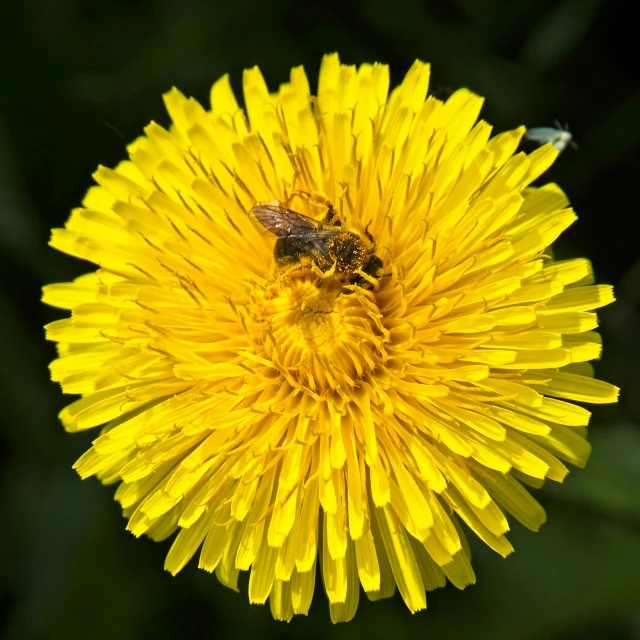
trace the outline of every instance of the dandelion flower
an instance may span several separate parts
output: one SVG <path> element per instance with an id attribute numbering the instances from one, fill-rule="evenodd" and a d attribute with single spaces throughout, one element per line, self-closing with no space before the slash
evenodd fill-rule
<path id="1" fill-rule="evenodd" d="M 591 264 L 585 259 L 554 261 L 548 248 L 576 218 L 558 185 L 530 186 L 559 155 L 551 144 L 527 154 L 516 152 L 525 127 L 491 136 L 491 126 L 478 118 L 483 99 L 463 88 L 443 102 L 428 96 L 429 66 L 418 61 L 391 93 L 386 65 L 341 66 L 337 55 L 327 55 L 321 66 L 316 98 L 301 67 L 292 69 L 290 81 L 272 95 L 257 67 L 244 72 L 244 111 L 239 107 L 226 75 L 212 86 L 210 111 L 173 89 L 163 97 L 173 123 L 168 130 L 152 122 L 128 148 L 129 158 L 114 169 L 100 167 L 82 205 L 51 238 L 52 247 L 95 264 L 98 269 L 71 282 L 44 287 L 44 302 L 71 312 L 71 316 L 47 325 L 47 337 L 57 342 L 59 355 L 50 368 L 65 393 L 81 395 L 59 414 L 69 433 L 101 426 L 100 434 L 75 466 L 82 479 L 94 475 L 105 483 L 119 483 L 116 493 L 132 533 L 162 540 L 175 535 L 164 566 L 174 575 L 197 553 L 201 567 L 235 590 L 240 571 L 249 571 L 249 602 L 269 603 L 275 619 L 308 613 L 320 571 L 334 623 L 354 617 L 361 590 L 372 600 L 391 596 L 397 588 L 412 613 L 426 607 L 426 592 L 451 583 L 461 589 L 475 581 L 465 530 L 505 557 L 513 550 L 505 535 L 514 519 L 537 531 L 546 515 L 527 488 L 565 479 L 567 462 L 583 467 L 591 450 L 585 436 L 590 412 L 573 402 L 615 402 L 618 389 L 594 378 L 588 361 L 600 356 L 595 309 L 614 300 L 610 286 L 594 285 Z M 250 213 L 255 204 L 272 200 L 320 222 L 327 211 L 318 202 L 331 202 L 344 231 L 372 238 L 383 269 L 355 283 L 307 258 L 308 268 L 283 272 L 274 259 L 274 236 L 256 224 Z"/>

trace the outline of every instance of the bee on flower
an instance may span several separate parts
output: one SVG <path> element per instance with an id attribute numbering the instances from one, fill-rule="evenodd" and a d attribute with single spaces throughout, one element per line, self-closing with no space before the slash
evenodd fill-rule
<path id="1" fill-rule="evenodd" d="M 249 571 L 249 602 L 269 603 L 275 619 L 308 613 L 320 571 L 334 623 L 352 619 L 362 594 L 375 601 L 398 591 L 411 612 L 426 608 L 426 593 L 450 582 L 460 590 L 475 581 L 464 526 L 503 557 L 514 550 L 506 536 L 514 519 L 536 531 L 546 515 L 529 490 L 548 480 L 562 482 L 571 465 L 584 466 L 591 450 L 585 436 L 590 412 L 573 402 L 614 403 L 619 390 L 595 378 L 589 361 L 601 355 L 595 310 L 613 301 L 611 287 L 595 284 L 589 260 L 553 261 L 546 250 L 576 218 L 558 185 L 532 186 L 560 153 L 552 145 L 517 154 L 524 127 L 492 136 L 491 126 L 478 118 L 483 99 L 463 88 L 442 101 L 427 96 L 430 66 L 416 61 L 401 84 L 389 93 L 389 70 L 382 64 L 346 66 L 333 54 L 323 58 L 315 97 L 302 67 L 292 69 L 290 81 L 272 95 L 256 67 L 243 74 L 244 109 L 240 108 L 226 76 L 212 85 L 210 110 L 174 89 L 164 96 L 172 124 L 167 130 L 152 122 L 128 148 L 129 158 L 114 169 L 100 167 L 82 204 L 50 239 L 54 248 L 93 263 L 97 268 L 72 282 L 45 286 L 44 302 L 70 311 L 70 316 L 47 325 L 47 337 L 59 344 L 50 372 L 65 392 L 81 396 L 59 414 L 69 432 L 99 428 L 92 446 L 74 465 L 80 475 L 118 484 L 116 494 L 133 535 L 173 540 L 164 567 L 174 575 L 193 557 L 225 585 L 236 590 L 240 571 Z"/>

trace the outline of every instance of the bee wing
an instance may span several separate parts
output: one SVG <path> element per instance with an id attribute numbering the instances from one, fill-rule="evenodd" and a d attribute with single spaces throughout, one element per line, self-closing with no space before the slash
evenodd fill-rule
<path id="1" fill-rule="evenodd" d="M 264 227 L 279 238 L 284 238 L 297 247 L 327 261 L 332 261 L 326 247 L 329 239 L 339 234 L 340 230 L 321 228 L 323 223 L 281 206 L 278 201 L 264 203 L 258 203 L 252 208 L 251 213 L 260 223 Z"/>
<path id="2" fill-rule="evenodd" d="M 281 206 L 276 202 L 270 203 L 258 203 L 252 207 L 251 212 L 252 216 L 264 227 L 276 236 L 280 238 L 292 238 L 296 236 L 304 236 L 321 229 L 321 223 L 313 219 Z"/>
<path id="3" fill-rule="evenodd" d="M 339 231 L 329 230 L 315 230 L 311 232 L 303 235 L 294 235 L 286 236 L 287 240 L 299 248 L 327 261 L 332 263 L 332 258 L 328 252 L 327 247 L 329 239 L 339 234 Z"/>

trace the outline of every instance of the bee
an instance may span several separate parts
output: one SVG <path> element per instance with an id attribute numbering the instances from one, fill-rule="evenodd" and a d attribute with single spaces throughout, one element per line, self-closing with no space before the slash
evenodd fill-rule
<path id="1" fill-rule="evenodd" d="M 540 127 L 528 129 L 525 135 L 526 139 L 543 144 L 551 143 L 556 150 L 563 151 L 568 145 L 575 149 L 579 148 L 573 140 L 573 135 L 568 129 L 567 123 L 563 127 L 557 120 L 555 123 L 556 127 Z"/>
<path id="2" fill-rule="evenodd" d="M 315 264 L 324 274 L 335 265 L 335 275 L 352 284 L 363 286 L 368 282 L 357 270 L 373 278 L 377 278 L 383 266 L 382 260 L 375 254 L 376 246 L 372 235 L 366 229 L 364 234 L 368 242 L 356 233 L 342 229 L 341 221 L 336 218 L 336 213 L 332 205 L 328 203 L 328 210 L 324 220 L 319 221 L 284 207 L 277 201 L 256 203 L 251 210 L 252 215 L 269 231 L 277 237 L 274 249 L 274 258 L 279 268 L 295 268 L 296 264 L 302 266 L 308 261 Z"/>

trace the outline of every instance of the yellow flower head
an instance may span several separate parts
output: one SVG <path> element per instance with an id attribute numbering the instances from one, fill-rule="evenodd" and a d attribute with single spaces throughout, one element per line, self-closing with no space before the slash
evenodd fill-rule
<path id="1" fill-rule="evenodd" d="M 103 426 L 92 447 L 75 465 L 80 475 L 114 483 L 131 532 L 161 541 L 177 532 L 164 566 L 174 575 L 199 551 L 199 565 L 236 590 L 239 571 L 250 571 L 249 598 L 254 604 L 269 601 L 274 617 L 287 620 L 310 609 L 317 568 L 322 576 L 334 623 L 354 617 L 361 587 L 371 600 L 391 596 L 397 587 L 411 612 L 426 608 L 425 592 L 452 583 L 460 589 L 475 581 L 462 523 L 503 557 L 511 552 L 508 515 L 536 531 L 546 514 L 525 487 L 566 477 L 565 461 L 582 467 L 591 450 L 585 438 L 590 412 L 569 402 L 615 402 L 618 389 L 595 379 L 589 361 L 601 354 L 595 309 L 613 301 L 611 287 L 595 285 L 588 260 L 553 261 L 547 247 L 577 218 L 557 185 L 530 187 L 559 154 L 548 144 L 527 155 L 516 152 L 525 127 L 491 137 L 491 126 L 477 119 L 483 100 L 467 90 L 456 91 L 445 103 L 427 95 L 430 67 L 417 61 L 391 94 L 386 65 L 345 66 L 332 54 L 322 61 L 317 97 L 312 96 L 303 68 L 293 68 L 290 82 L 271 95 L 257 67 L 244 73 L 245 112 L 239 108 L 226 76 L 212 86 L 210 111 L 173 89 L 164 98 L 173 123 L 168 131 L 153 122 L 128 149 L 130 159 L 113 170 L 100 167 L 80 209 L 74 210 L 64 229 L 53 230 L 52 247 L 95 263 L 99 269 L 70 283 L 45 286 L 44 302 L 72 311 L 70 317 L 47 325 L 47 337 L 58 342 L 59 357 L 50 368 L 64 392 L 82 395 L 59 415 L 68 432 Z M 356 244 L 364 258 L 353 263 L 355 253 L 336 253 L 338 241 Z"/>

